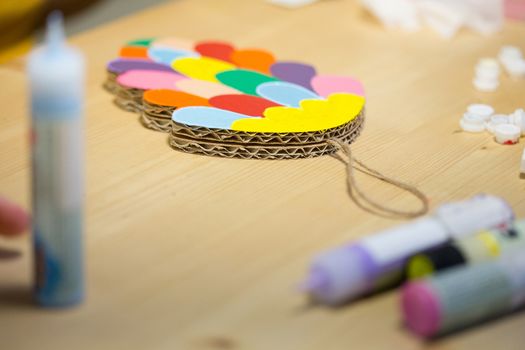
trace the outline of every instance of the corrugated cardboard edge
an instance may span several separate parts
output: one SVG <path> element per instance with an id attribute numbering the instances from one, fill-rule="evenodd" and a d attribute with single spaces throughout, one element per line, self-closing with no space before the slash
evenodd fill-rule
<path id="1" fill-rule="evenodd" d="M 327 142 L 330 137 L 327 137 L 322 140 L 315 142 L 287 143 L 279 142 L 275 142 L 279 138 L 279 134 L 271 134 L 270 137 L 274 142 L 263 142 L 259 143 L 238 141 L 234 142 L 216 141 L 221 139 L 220 135 L 207 139 L 197 138 L 193 138 L 186 134 L 182 134 L 173 130 L 192 130 L 192 127 L 172 122 L 173 129 L 169 136 L 169 143 L 172 148 L 183 151 L 188 153 L 192 153 L 231 158 L 256 159 L 289 159 L 310 158 L 328 154 L 333 154 L 337 152 L 337 148 Z M 343 141 L 351 144 L 360 134 L 364 125 L 364 115 L 362 112 L 359 117 L 348 123 L 342 129 L 348 131 L 337 138 Z M 219 129 L 208 129 L 210 133 L 219 135 L 231 131 Z M 282 136 L 289 136 L 289 133 Z"/>
<path id="2" fill-rule="evenodd" d="M 335 138 L 351 143 L 358 137 L 364 125 L 365 113 L 364 107 L 358 116 L 349 122 L 340 126 L 325 130 L 310 132 L 271 133 L 245 132 L 222 129 L 215 129 L 181 124 L 171 121 L 171 115 L 176 108 L 167 106 L 154 105 L 143 100 L 143 90 L 121 86 L 116 80 L 117 75 L 109 70 L 104 88 L 116 96 L 115 103 L 120 107 L 126 110 L 139 113 L 141 124 L 150 129 L 163 132 L 169 132 L 169 143 L 172 148 L 188 153 L 200 154 L 230 158 L 255 159 L 289 159 L 310 158 L 334 153 L 338 150 L 326 141 Z"/>

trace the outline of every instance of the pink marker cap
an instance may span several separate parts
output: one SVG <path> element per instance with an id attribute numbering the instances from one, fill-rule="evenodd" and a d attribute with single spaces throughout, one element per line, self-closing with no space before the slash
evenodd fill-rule
<path id="1" fill-rule="evenodd" d="M 441 322 L 441 309 L 438 298 L 428 283 L 421 281 L 409 283 L 403 288 L 401 296 L 401 304 L 405 322 L 411 331 L 423 337 L 430 337 L 434 335 L 440 330 Z"/>

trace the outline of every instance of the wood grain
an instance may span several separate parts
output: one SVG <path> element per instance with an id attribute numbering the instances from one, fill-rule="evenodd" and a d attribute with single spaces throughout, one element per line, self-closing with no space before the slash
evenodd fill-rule
<path id="1" fill-rule="evenodd" d="M 505 114 L 525 105 L 525 81 L 502 77 L 499 91 L 484 95 L 472 89 L 473 66 L 480 57 L 495 55 L 502 44 L 515 44 L 524 49 L 525 24 L 507 23 L 503 32 L 485 38 L 465 31 L 452 41 L 443 41 L 430 31 L 412 34 L 388 32 L 350 0 L 325 1 L 293 11 L 278 8 L 261 1 L 225 0 L 180 0 L 131 16 L 74 37 L 71 41 L 86 53 L 89 65 L 87 87 L 87 217 L 86 240 L 89 286 L 87 303 L 76 309 L 60 311 L 39 310 L 28 304 L 31 278 L 29 239 L 0 242 L 1 246 L 22 250 L 22 258 L 0 261 L 0 340 L 2 349 L 248 349 L 253 350 L 284 349 L 304 350 L 329 349 L 522 349 L 525 343 L 525 314 L 518 314 L 426 344 L 413 337 L 401 325 L 396 291 L 336 309 L 308 306 L 304 297 L 294 292 L 294 284 L 304 276 L 310 258 L 319 251 L 399 223 L 375 217 L 357 209 L 345 193 L 345 167 L 332 157 L 292 161 L 253 161 L 211 158 L 180 153 L 168 148 L 166 136 L 141 127 L 135 115 L 122 111 L 112 104 L 112 96 L 102 89 L 107 61 L 114 58 L 120 45 L 131 38 L 170 35 L 197 40 L 213 38 L 230 40 L 240 47 L 262 47 L 272 50 L 279 59 L 296 59 L 315 64 L 320 72 L 353 75 L 363 80 L 367 91 L 367 120 L 364 133 L 352 149 L 357 157 L 378 170 L 417 185 L 430 196 L 433 208 L 444 201 L 461 199 L 483 191 L 505 197 L 519 216 L 525 216 L 525 180 L 519 180 L 518 168 L 522 146 L 498 146 L 489 136 L 458 133 L 458 119 L 470 102 L 488 102 Z M 27 206 L 29 197 L 28 156 L 28 99 L 22 60 L 0 67 L 0 105 L 0 193 Z M 415 206 L 412 197 L 364 177 L 357 178 L 368 192 L 392 205 Z"/>

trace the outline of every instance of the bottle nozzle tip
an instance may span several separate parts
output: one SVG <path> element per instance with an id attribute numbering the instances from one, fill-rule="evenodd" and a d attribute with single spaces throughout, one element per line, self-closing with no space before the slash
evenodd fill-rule
<path id="1" fill-rule="evenodd" d="M 56 48 L 64 42 L 65 38 L 63 23 L 63 16 L 61 12 L 57 10 L 55 10 L 48 15 L 47 19 L 46 42 L 49 48 L 54 49 Z"/>

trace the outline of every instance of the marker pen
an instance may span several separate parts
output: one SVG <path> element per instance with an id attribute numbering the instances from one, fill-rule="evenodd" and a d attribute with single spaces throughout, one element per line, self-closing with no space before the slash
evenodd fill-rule
<path id="1" fill-rule="evenodd" d="M 439 247 L 433 248 L 409 258 L 406 268 L 406 275 L 408 279 L 416 279 L 428 276 L 436 272 L 444 270 L 459 265 L 476 263 L 489 260 L 494 259 L 507 252 L 525 245 L 525 220 L 522 219 L 513 223 L 506 228 L 481 231 L 474 235 L 455 240 Z"/>
<path id="2" fill-rule="evenodd" d="M 83 253 L 82 245 L 84 192 L 83 169 L 83 123 L 84 61 L 82 55 L 65 44 L 61 13 L 55 12 L 48 17 L 45 45 L 31 52 L 28 63 L 29 82 L 31 94 L 32 132 L 32 191 L 34 258 L 35 270 L 34 297 L 41 306 L 68 306 L 81 302 L 84 296 Z"/>
<path id="3" fill-rule="evenodd" d="M 522 247 L 496 260 L 488 261 L 472 265 L 465 265 L 453 268 L 431 277 L 409 283 L 402 289 L 401 298 L 401 305 L 405 322 L 411 331 L 422 337 L 429 337 L 455 330 L 504 314 L 525 305 L 525 248 Z"/>
<path id="4" fill-rule="evenodd" d="M 498 197 L 486 195 L 479 195 L 468 200 L 446 204 L 437 209 L 434 215 L 425 217 L 397 227 L 370 236 L 348 245 L 330 250 L 314 259 L 307 278 L 301 285 L 301 289 L 309 293 L 314 299 L 327 304 L 337 304 L 376 291 L 393 286 L 402 280 L 404 264 L 409 257 L 424 250 L 446 243 L 451 238 L 469 235 L 486 228 L 492 228 L 508 224 L 513 220 L 513 211 L 504 200 Z"/>

